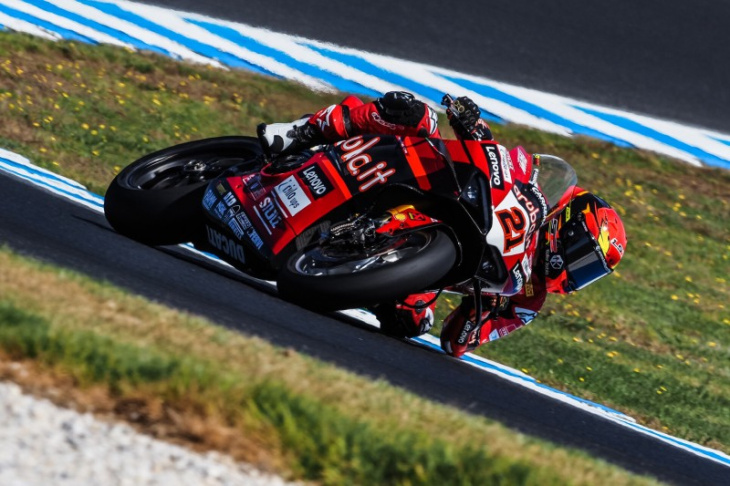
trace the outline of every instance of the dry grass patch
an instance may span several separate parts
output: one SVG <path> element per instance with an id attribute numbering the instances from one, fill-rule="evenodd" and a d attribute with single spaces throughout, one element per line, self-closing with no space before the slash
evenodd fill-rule
<path id="1" fill-rule="evenodd" d="M 295 83 L 283 82 L 241 71 L 231 71 L 176 61 L 149 53 L 136 53 L 69 42 L 53 43 L 0 31 L 0 43 L 13 44 L 0 57 L 0 110 L 8 115 L 0 128 L 0 141 L 7 141 L 6 147 L 40 154 L 36 161 L 47 168 L 62 172 L 102 194 L 118 169 L 144 154 L 163 147 L 200 138 L 225 135 L 254 134 L 256 125 L 263 121 L 290 120 L 340 100 L 342 95 L 314 93 Z"/>
<path id="2" fill-rule="evenodd" d="M 282 460 L 281 445 L 276 442 L 275 435 L 269 430 L 260 430 L 257 434 L 250 425 L 245 434 L 241 434 L 241 427 L 229 423 L 222 417 L 213 413 L 202 413 L 194 408 L 164 402 L 153 390 L 140 389 L 123 395 L 112 393 L 106 385 L 92 385 L 80 387 L 79 382 L 67 373 L 44 365 L 32 360 L 13 360 L 4 352 L 0 351 L 0 380 L 11 381 L 21 386 L 26 392 L 38 397 L 45 398 L 62 407 L 71 408 L 82 413 L 93 413 L 98 419 L 108 421 L 125 421 L 142 433 L 201 452 L 214 450 L 226 453 L 237 460 L 244 461 L 266 471 L 287 474 L 287 469 Z"/>

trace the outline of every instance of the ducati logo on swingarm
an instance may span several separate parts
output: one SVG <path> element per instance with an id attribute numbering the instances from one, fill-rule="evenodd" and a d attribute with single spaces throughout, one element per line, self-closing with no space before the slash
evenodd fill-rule
<path id="1" fill-rule="evenodd" d="M 242 263 L 246 263 L 243 247 L 234 240 L 206 225 L 208 241 L 211 245 L 231 258 L 236 260 Z"/>

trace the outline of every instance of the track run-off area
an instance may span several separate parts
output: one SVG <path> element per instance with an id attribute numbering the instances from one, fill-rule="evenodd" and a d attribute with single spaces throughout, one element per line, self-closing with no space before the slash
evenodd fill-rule
<path id="1" fill-rule="evenodd" d="M 566 136 L 582 135 L 608 141 L 615 144 L 653 151 L 691 163 L 730 168 L 730 135 L 648 116 L 631 113 L 429 65 L 278 33 L 244 24 L 122 0 L 3 0 L 0 4 L 0 27 L 52 39 L 64 39 L 90 43 L 105 43 L 133 49 L 148 50 L 178 59 L 207 64 L 223 68 L 240 68 L 284 79 L 295 80 L 315 90 L 343 92 L 374 96 L 393 90 L 409 91 L 437 108 L 444 93 L 470 96 L 480 107 L 486 120 L 515 123 Z"/>

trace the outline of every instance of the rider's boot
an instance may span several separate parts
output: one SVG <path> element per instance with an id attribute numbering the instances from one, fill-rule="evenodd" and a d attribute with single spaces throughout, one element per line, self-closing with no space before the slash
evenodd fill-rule
<path id="1" fill-rule="evenodd" d="M 350 116 L 350 109 L 362 106 L 364 102 L 353 96 L 347 96 L 342 103 L 325 107 L 314 114 L 289 123 L 261 124 L 256 129 L 263 148 L 270 159 L 272 155 L 288 155 L 296 153 L 316 145 L 345 139 L 352 135 L 352 130 Z"/>
<path id="2" fill-rule="evenodd" d="M 278 154 L 284 155 L 293 154 L 323 142 L 324 140 L 320 130 L 314 125 L 309 123 L 310 117 L 306 117 L 287 123 L 262 124 L 258 125 L 257 130 L 258 137 L 267 155 Z"/>

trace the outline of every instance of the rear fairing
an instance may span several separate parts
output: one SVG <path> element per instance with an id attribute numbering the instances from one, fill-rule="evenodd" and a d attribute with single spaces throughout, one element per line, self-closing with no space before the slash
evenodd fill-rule
<path id="1" fill-rule="evenodd" d="M 261 170 L 223 178 L 212 182 L 205 193 L 203 204 L 209 223 L 206 230 L 207 243 L 231 263 L 243 269 L 253 259 L 277 267 L 290 251 L 316 238 L 334 222 L 371 207 L 388 187 L 404 186 L 422 194 L 441 194 L 456 200 L 458 186 L 453 171 L 444 161 L 435 145 L 425 139 L 419 138 L 384 136 L 361 136 L 337 143 L 303 161 L 296 169 L 282 173 L 273 173 L 268 165 Z M 239 246 L 243 248 L 244 258 L 240 258 Z"/>

